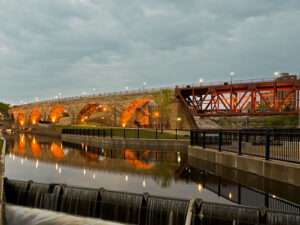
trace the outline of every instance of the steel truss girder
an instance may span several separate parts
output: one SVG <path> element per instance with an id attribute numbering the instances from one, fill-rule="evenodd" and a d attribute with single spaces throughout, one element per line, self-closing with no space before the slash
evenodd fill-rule
<path id="1" fill-rule="evenodd" d="M 175 88 L 175 96 L 182 101 L 184 105 L 193 116 L 237 116 L 250 115 L 254 116 L 267 115 L 278 115 L 297 114 L 299 111 L 299 99 L 300 79 L 295 80 L 270 82 L 266 82 L 248 83 L 227 85 L 207 86 L 202 86 L 179 88 Z M 291 103 L 295 107 L 293 111 L 282 111 L 283 107 L 287 105 L 287 103 Z M 260 105 L 264 105 L 265 110 L 261 111 L 257 108 Z M 279 93 L 281 93 L 281 98 L 279 97 Z"/>

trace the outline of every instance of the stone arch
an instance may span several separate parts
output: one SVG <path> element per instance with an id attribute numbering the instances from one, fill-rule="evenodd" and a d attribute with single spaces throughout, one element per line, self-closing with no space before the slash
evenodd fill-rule
<path id="1" fill-rule="evenodd" d="M 145 127 L 149 125 L 149 118 L 150 116 L 148 104 L 148 103 L 153 100 L 151 99 L 145 98 L 147 99 L 138 99 L 130 103 L 123 111 L 120 118 L 120 126 L 125 127 L 132 127 L 136 126 L 141 127 Z"/>
<path id="2" fill-rule="evenodd" d="M 20 126 L 25 126 L 26 124 L 26 119 L 25 114 L 23 110 L 20 110 L 17 115 L 17 125 Z"/>
<path id="3" fill-rule="evenodd" d="M 29 120 L 28 118 L 28 124 L 31 125 L 37 125 L 39 122 L 41 118 L 41 113 L 39 109 L 35 108 L 30 112 Z"/>
<path id="4" fill-rule="evenodd" d="M 65 110 L 66 109 L 62 106 L 56 106 L 52 108 L 49 114 L 49 121 L 53 123 L 58 123 Z"/>
<path id="5" fill-rule="evenodd" d="M 77 122 L 82 123 L 86 123 L 87 121 L 93 113 L 99 113 L 103 112 L 104 113 L 108 111 L 108 107 L 103 105 L 99 103 L 93 102 L 86 104 L 80 111 L 77 117 Z"/>

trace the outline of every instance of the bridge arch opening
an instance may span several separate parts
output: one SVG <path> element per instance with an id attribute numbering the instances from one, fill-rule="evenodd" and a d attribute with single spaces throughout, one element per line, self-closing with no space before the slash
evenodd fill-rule
<path id="1" fill-rule="evenodd" d="M 81 109 L 77 118 L 77 122 L 83 124 L 87 123 L 92 114 L 96 113 L 100 113 L 99 116 L 93 119 L 93 122 L 99 123 L 100 122 L 101 124 L 108 119 L 106 119 L 106 112 L 108 111 L 108 107 L 98 103 L 92 102 L 94 103 L 89 103 L 87 104 Z"/>
<path id="2" fill-rule="evenodd" d="M 49 114 L 49 121 L 53 123 L 58 123 L 60 119 L 65 111 L 65 108 L 62 106 L 56 106 L 53 108 L 52 109 Z"/>
<path id="3" fill-rule="evenodd" d="M 26 124 L 26 118 L 24 113 L 22 110 L 18 112 L 17 119 L 17 125 L 20 126 L 25 126 Z"/>
<path id="4" fill-rule="evenodd" d="M 150 114 L 151 108 L 151 104 L 148 103 L 154 103 L 152 99 L 138 99 L 129 104 L 123 111 L 120 118 L 120 123 L 119 125 L 123 127 L 149 127 L 151 112 Z"/>
<path id="5" fill-rule="evenodd" d="M 41 113 L 39 109 L 36 108 L 32 110 L 30 114 L 28 123 L 31 125 L 37 125 L 39 122 L 41 118 Z"/>

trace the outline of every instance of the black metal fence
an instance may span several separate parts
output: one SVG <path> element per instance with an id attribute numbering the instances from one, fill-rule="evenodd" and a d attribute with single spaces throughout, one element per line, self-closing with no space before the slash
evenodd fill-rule
<path id="1" fill-rule="evenodd" d="M 300 134 L 299 130 L 265 130 L 259 129 L 261 130 L 190 130 L 190 144 L 203 147 L 204 148 L 212 148 L 221 151 L 225 151 L 234 152 L 238 154 L 251 155 L 265 158 L 267 160 L 272 159 L 296 163 L 300 163 Z"/>
<path id="2" fill-rule="evenodd" d="M 115 128 L 100 128 L 88 129 L 82 128 L 84 129 L 75 128 L 77 129 L 62 129 L 62 134 L 66 134 L 84 136 L 102 137 L 107 138 L 115 138 L 115 137 L 127 139 L 125 138 L 134 138 L 138 139 L 142 138 L 147 139 L 176 139 L 174 140 L 181 139 L 189 139 L 189 132 L 182 131 L 176 130 L 178 129 L 172 130 L 165 130 L 157 129 L 153 130 L 147 129 L 137 129 Z"/>

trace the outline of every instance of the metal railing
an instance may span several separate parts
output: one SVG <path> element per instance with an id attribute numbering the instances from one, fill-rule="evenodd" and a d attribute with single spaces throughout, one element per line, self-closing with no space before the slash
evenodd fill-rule
<path id="1" fill-rule="evenodd" d="M 300 134 L 297 129 L 293 130 L 286 130 L 284 133 L 283 130 L 190 130 L 190 144 L 192 145 L 200 146 L 203 148 L 209 148 L 216 149 L 219 151 L 225 151 L 234 152 L 240 155 L 250 155 L 264 158 L 267 160 L 271 159 L 295 163 L 300 163 Z"/>
<path id="2" fill-rule="evenodd" d="M 284 80 L 275 80 L 277 79 L 273 77 L 269 77 L 267 78 L 259 78 L 253 79 L 239 80 L 225 81 L 221 81 L 200 83 L 184 84 L 179 85 L 162 87 L 158 88 L 154 88 L 140 89 L 124 91 L 120 91 L 104 93 L 85 95 L 70 97 L 68 97 L 53 99 L 38 101 L 25 104 L 16 105 L 13 107 L 18 107 L 24 105 L 31 105 L 43 103 L 62 102 L 60 101 L 76 100 L 86 98 L 92 98 L 104 96 L 109 96 L 124 95 L 131 94 L 150 93 L 155 92 L 167 89 L 170 90 L 175 90 L 176 88 L 197 87 L 201 86 L 204 87 L 215 86 L 219 85 L 232 84 L 245 84 L 249 83 L 268 82 L 284 82 Z M 300 79 L 299 75 L 296 80 Z"/>
<path id="3" fill-rule="evenodd" d="M 158 129 L 152 130 L 146 129 L 142 129 L 136 128 L 138 129 L 116 128 L 96 128 L 94 129 L 62 129 L 62 134 L 66 134 L 84 136 L 102 137 L 105 138 L 116 138 L 116 137 L 125 139 L 129 138 L 142 139 L 176 139 L 174 140 L 181 139 L 189 139 L 189 134 L 180 134 L 181 131 L 177 129 L 173 130 L 162 130 Z"/>

